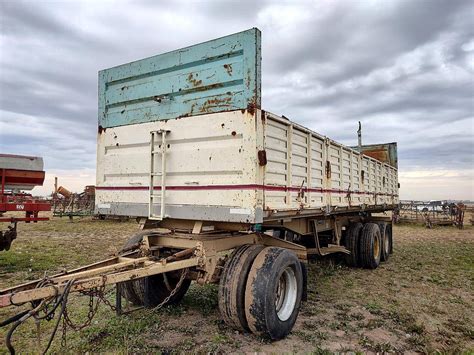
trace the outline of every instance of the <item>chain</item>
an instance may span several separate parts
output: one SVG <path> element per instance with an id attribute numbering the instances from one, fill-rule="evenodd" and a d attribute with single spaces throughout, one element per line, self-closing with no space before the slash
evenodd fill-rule
<path id="1" fill-rule="evenodd" d="M 67 327 L 67 323 L 65 318 L 63 316 L 62 323 L 62 331 L 61 344 L 61 348 L 64 349 L 65 349 L 67 344 L 66 345 Z"/>
<path id="2" fill-rule="evenodd" d="M 154 307 L 148 310 L 151 312 L 155 312 L 159 310 L 164 306 L 165 306 L 181 287 L 181 286 L 185 279 L 187 275 L 188 271 L 188 269 L 184 269 L 181 274 L 180 278 L 178 282 L 174 288 L 170 293 L 161 303 Z M 142 256 L 147 256 L 147 254 L 146 249 L 140 247 L 139 251 L 139 255 Z"/>
<path id="3" fill-rule="evenodd" d="M 188 269 L 184 269 L 182 273 L 178 282 L 174 288 L 170 293 L 161 303 L 154 307 L 149 310 L 153 312 L 157 311 L 167 304 L 180 288 L 186 277 L 188 272 Z"/>
<path id="4" fill-rule="evenodd" d="M 61 346 L 64 350 L 66 348 L 67 332 L 68 327 L 76 331 L 81 330 L 91 324 L 93 319 L 98 311 L 99 304 L 102 302 L 109 307 L 113 312 L 117 308 L 107 299 L 107 295 L 114 291 L 113 288 L 104 293 L 105 287 L 106 275 L 103 276 L 103 282 L 101 286 L 87 291 L 79 291 L 80 294 L 89 296 L 88 309 L 87 318 L 84 323 L 79 325 L 72 322 L 69 316 L 67 306 L 67 297 L 74 280 L 70 280 L 63 295 L 59 295 L 58 288 L 52 284 L 52 280 L 45 275 L 43 279 L 37 284 L 36 288 L 51 286 L 55 288 L 56 294 L 49 299 L 49 301 L 45 300 L 38 304 L 32 302 L 33 309 L 29 312 L 35 316 L 39 328 L 40 319 L 45 319 L 48 321 L 53 320 L 55 311 L 61 301 L 63 305 L 63 308 L 58 316 L 62 318 L 62 325 Z M 184 269 L 181 273 L 180 277 L 174 288 L 162 302 L 148 311 L 154 312 L 159 310 L 168 303 L 171 299 L 180 289 L 188 273 L 188 269 Z M 57 300 L 50 312 L 49 310 L 52 300 Z M 56 331 L 55 330 L 48 345 L 48 349 Z M 44 317 L 39 317 L 40 312 L 44 313 Z M 38 327 L 38 338 L 40 336 L 40 332 Z M 65 297 L 64 301 L 59 297 Z M 58 318 L 58 325 L 61 320 Z M 96 297 L 96 302 L 93 301 Z"/>
<path id="5" fill-rule="evenodd" d="M 111 303 L 106 297 L 104 293 L 103 295 L 99 296 L 102 302 L 106 305 L 113 311 L 115 312 L 116 311 L 116 307 L 113 305 Z M 113 289 L 112 290 L 113 292 Z"/>

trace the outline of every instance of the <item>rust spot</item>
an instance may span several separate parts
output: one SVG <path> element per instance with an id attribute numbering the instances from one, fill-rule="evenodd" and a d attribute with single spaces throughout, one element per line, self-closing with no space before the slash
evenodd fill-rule
<path id="1" fill-rule="evenodd" d="M 232 98 L 230 97 L 226 97 L 221 99 L 219 98 L 210 99 L 206 100 L 200 109 L 200 112 L 207 113 L 212 112 L 212 108 L 215 108 L 225 106 L 230 107 L 231 105 Z"/>
<path id="2" fill-rule="evenodd" d="M 189 91 L 198 92 L 202 91 L 211 90 L 217 88 L 219 88 L 225 86 L 221 83 L 218 83 L 209 85 L 205 86 L 202 86 L 196 87 Z M 200 82 L 199 80 L 198 82 Z"/>
<path id="3" fill-rule="evenodd" d="M 178 119 L 190 116 L 190 114 L 189 113 L 185 113 L 185 114 L 178 116 L 177 119 Z M 192 115 L 192 110 L 191 113 Z"/>
<path id="4" fill-rule="evenodd" d="M 104 132 L 104 133 L 106 132 L 106 128 L 103 128 L 100 124 L 98 127 L 98 133 L 101 134 Z"/>
<path id="5" fill-rule="evenodd" d="M 193 115 L 195 107 L 196 107 L 197 103 L 193 103 L 191 107 L 190 115 Z"/>
<path id="6" fill-rule="evenodd" d="M 224 68 L 225 68 L 229 76 L 232 76 L 232 65 L 230 64 L 224 64 Z"/>
<path id="7" fill-rule="evenodd" d="M 267 163 L 266 151 L 265 150 L 261 150 L 259 151 L 258 152 L 258 157 L 259 165 L 261 166 L 265 166 Z"/>
<path id="8" fill-rule="evenodd" d="M 255 113 L 256 105 L 252 102 L 248 104 L 247 109 L 248 113 L 252 115 L 252 117 Z"/>
<path id="9" fill-rule="evenodd" d="M 329 160 L 327 160 L 326 163 L 326 176 L 329 180 L 331 177 L 331 164 Z"/>
<path id="10" fill-rule="evenodd" d="M 200 86 L 202 84 L 202 80 L 197 80 L 197 79 L 193 77 L 193 73 L 190 73 L 188 76 L 188 81 L 195 87 Z M 198 76 L 198 74 L 195 75 Z"/>

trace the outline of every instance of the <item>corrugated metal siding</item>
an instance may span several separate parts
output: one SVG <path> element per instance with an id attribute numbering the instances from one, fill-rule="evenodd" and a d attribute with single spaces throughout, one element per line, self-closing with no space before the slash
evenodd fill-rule
<path id="1" fill-rule="evenodd" d="M 230 110 L 259 108 L 261 104 L 261 74 L 260 70 L 261 56 L 260 52 L 261 42 L 261 35 L 259 30 L 255 28 L 249 30 L 203 43 L 100 71 L 99 76 L 99 102 L 98 119 L 100 128 L 104 128 L 218 112 Z"/>
<path id="2" fill-rule="evenodd" d="M 333 207 L 343 207 L 365 205 L 393 204 L 398 202 L 398 192 L 397 169 L 358 152 L 275 115 L 266 112 L 265 119 L 265 145 L 268 161 L 265 174 L 265 211 L 271 211 L 303 209 L 307 208 L 324 209 L 328 206 Z"/>

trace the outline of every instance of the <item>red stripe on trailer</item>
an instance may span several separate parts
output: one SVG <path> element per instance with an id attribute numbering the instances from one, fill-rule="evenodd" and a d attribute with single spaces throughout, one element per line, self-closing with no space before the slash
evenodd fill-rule
<path id="1" fill-rule="evenodd" d="M 173 186 L 166 186 L 166 190 L 192 191 L 203 190 L 256 190 L 273 191 L 310 192 L 323 193 L 346 194 L 376 195 L 379 196 L 398 196 L 397 194 L 381 193 L 376 193 L 360 191 L 356 191 L 336 189 L 308 188 L 294 187 L 267 185 L 250 184 L 240 185 L 195 185 Z M 111 190 L 115 191 L 120 190 L 125 190 L 146 191 L 150 188 L 143 186 L 96 186 L 96 190 Z M 161 187 L 157 186 L 153 190 L 161 190 Z"/>

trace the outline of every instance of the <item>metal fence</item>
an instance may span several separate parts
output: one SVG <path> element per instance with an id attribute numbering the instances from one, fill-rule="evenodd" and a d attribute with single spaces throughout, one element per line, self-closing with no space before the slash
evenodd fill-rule
<path id="1" fill-rule="evenodd" d="M 447 225 L 456 226 L 459 228 L 463 228 L 464 217 L 466 206 L 461 203 L 435 202 L 413 201 L 401 201 L 398 208 L 394 212 L 393 218 L 395 223 L 422 223 L 426 225 L 426 227 L 431 228 L 435 225 Z"/>

